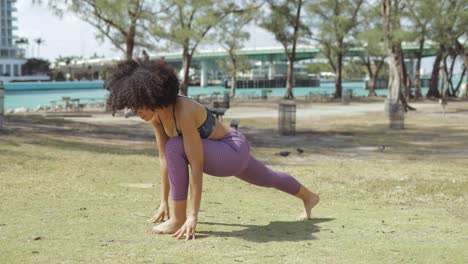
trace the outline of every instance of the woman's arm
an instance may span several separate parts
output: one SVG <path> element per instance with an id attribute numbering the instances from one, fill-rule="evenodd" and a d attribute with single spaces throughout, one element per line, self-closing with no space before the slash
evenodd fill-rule
<path id="1" fill-rule="evenodd" d="M 162 126 L 156 118 L 154 118 L 151 121 L 153 128 L 158 149 L 160 164 L 161 186 L 161 202 L 160 207 L 156 215 L 151 219 L 149 221 L 154 223 L 160 220 L 164 220 L 165 217 L 170 218 L 169 213 L 168 199 L 170 188 L 168 177 L 167 163 L 165 156 L 165 146 L 169 138 L 166 134 Z"/>
<path id="2" fill-rule="evenodd" d="M 190 184 L 190 195 L 191 211 L 188 215 L 186 222 L 184 224 L 174 235 L 179 238 L 186 235 L 187 239 L 191 236 L 194 240 L 195 236 L 195 229 L 198 219 L 198 213 L 200 208 L 202 192 L 203 160 L 203 147 L 201 139 L 196 126 L 195 117 L 188 115 L 179 117 L 180 122 L 178 122 L 183 135 L 183 140 L 184 150 L 191 169 Z"/>
<path id="3" fill-rule="evenodd" d="M 189 215 L 197 218 L 201 202 L 202 188 L 203 164 L 203 147 L 201 139 L 197 129 L 196 124 L 194 118 L 188 119 L 181 121 L 180 127 L 182 131 L 183 136 L 183 140 L 184 150 L 191 169 L 190 182 L 191 207 L 192 211 Z"/>

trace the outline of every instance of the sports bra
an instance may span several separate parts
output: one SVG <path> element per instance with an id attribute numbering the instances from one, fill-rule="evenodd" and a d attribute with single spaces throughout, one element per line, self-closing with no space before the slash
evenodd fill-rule
<path id="1" fill-rule="evenodd" d="M 216 126 L 216 119 L 214 114 L 210 110 L 205 107 L 204 107 L 207 112 L 207 116 L 203 124 L 198 128 L 198 132 L 199 132 L 201 138 L 205 139 L 209 137 L 214 130 Z M 176 120 L 175 115 L 175 104 L 174 102 L 173 109 L 173 114 L 174 124 L 176 129 L 179 136 L 182 136 L 182 132 L 178 129 Z M 159 116 L 158 114 L 158 116 L 160 122 L 164 130 L 164 126 Z M 185 97 L 186 98 L 190 99 L 191 98 Z"/>

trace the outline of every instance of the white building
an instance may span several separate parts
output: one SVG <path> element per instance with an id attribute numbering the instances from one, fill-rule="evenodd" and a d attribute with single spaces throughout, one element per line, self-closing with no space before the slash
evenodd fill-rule
<path id="1" fill-rule="evenodd" d="M 0 28 L 1 26 L 0 35 L 0 80 L 7 82 L 13 80 L 18 80 L 22 79 L 21 66 L 27 61 L 20 58 L 19 55 L 20 50 L 15 44 L 16 36 L 12 33 L 18 28 L 14 24 L 17 18 L 14 14 L 17 10 L 15 6 L 17 0 L 0 0 Z"/>

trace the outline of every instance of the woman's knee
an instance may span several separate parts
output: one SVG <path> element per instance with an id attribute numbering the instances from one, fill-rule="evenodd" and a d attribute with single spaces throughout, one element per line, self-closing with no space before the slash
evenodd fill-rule
<path id="1" fill-rule="evenodd" d="M 178 137 L 174 137 L 168 140 L 165 146 L 165 151 L 166 157 L 171 157 L 169 156 L 183 154 L 184 152 L 183 141 L 181 136 L 176 136 Z"/>

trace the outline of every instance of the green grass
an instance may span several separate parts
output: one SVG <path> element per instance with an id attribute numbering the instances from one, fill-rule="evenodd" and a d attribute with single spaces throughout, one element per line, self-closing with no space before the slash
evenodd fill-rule
<path id="1" fill-rule="evenodd" d="M 293 153 L 285 158 L 274 154 L 287 148 L 279 143 L 268 146 L 253 141 L 253 153 L 272 168 L 289 172 L 302 183 L 321 194 L 321 202 L 314 211 L 315 220 L 302 222 L 294 221 L 301 212 L 301 201 L 275 190 L 251 186 L 234 178 L 205 177 L 203 198 L 198 228 L 198 239 L 190 242 L 178 241 L 168 236 L 145 235 L 144 230 L 153 227 L 144 220 L 150 218 L 159 200 L 159 167 L 153 141 L 145 145 L 112 144 L 104 140 L 91 143 L 74 137 L 12 133 L 0 135 L 0 263 L 278 263 L 468 263 L 468 167 L 467 156 L 446 154 L 468 149 L 468 134 L 462 119 L 427 120 L 425 115 L 409 114 L 405 131 L 387 131 L 379 113 L 340 120 L 324 120 L 319 127 L 301 122 L 298 129 L 312 134 L 315 141 L 303 142 L 304 154 Z M 320 140 L 346 138 L 348 145 L 315 145 Z M 254 120 L 242 120 L 240 125 L 253 134 L 247 134 L 255 140 Z M 389 145 L 385 152 L 360 150 L 358 146 L 375 146 L 380 144 Z M 275 120 L 261 121 L 268 130 Z"/>

